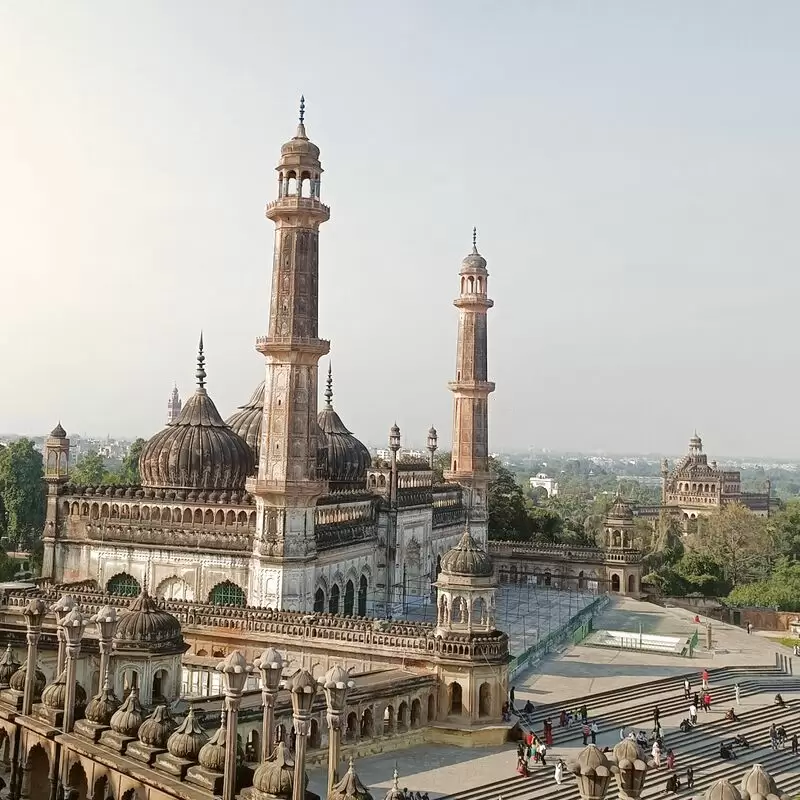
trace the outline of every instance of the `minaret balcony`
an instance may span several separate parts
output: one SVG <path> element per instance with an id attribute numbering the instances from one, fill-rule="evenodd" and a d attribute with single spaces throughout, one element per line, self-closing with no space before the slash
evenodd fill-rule
<path id="1" fill-rule="evenodd" d="M 291 352 L 297 352 L 309 354 L 320 358 L 330 352 L 330 341 L 312 337 L 290 336 L 266 336 L 256 337 L 255 349 L 264 355 L 273 354 L 281 354 Z"/>
<path id="2" fill-rule="evenodd" d="M 495 390 L 495 383 L 487 381 L 475 381 L 462 380 L 448 382 L 448 387 L 451 391 L 456 392 L 463 396 L 484 397 Z"/>
<path id="3" fill-rule="evenodd" d="M 305 197 L 294 195 L 286 195 L 267 204 L 264 215 L 269 219 L 273 220 L 282 218 L 287 213 L 299 213 L 310 214 L 319 222 L 327 221 L 330 217 L 330 208 L 318 199 Z"/>
<path id="4" fill-rule="evenodd" d="M 485 310 L 494 307 L 494 301 L 482 294 L 474 293 L 466 293 L 454 300 L 454 305 L 459 308 L 463 308 L 479 310 Z"/>

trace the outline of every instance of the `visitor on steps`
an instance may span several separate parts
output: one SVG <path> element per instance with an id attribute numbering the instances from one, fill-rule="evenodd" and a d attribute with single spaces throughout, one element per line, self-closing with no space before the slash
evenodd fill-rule
<path id="1" fill-rule="evenodd" d="M 580 711 L 580 717 L 582 722 L 586 722 L 588 718 L 588 713 L 586 705 L 585 704 L 581 706 Z"/>
<path id="2" fill-rule="evenodd" d="M 591 739 L 591 744 L 596 744 L 596 738 L 599 731 L 599 727 L 596 721 L 592 721 L 590 725 Z"/>
<path id="3" fill-rule="evenodd" d="M 668 778 L 665 785 L 665 794 L 677 794 L 680 787 L 679 781 L 676 775 L 672 773 Z"/>
<path id="4" fill-rule="evenodd" d="M 694 701 L 689 708 L 689 717 L 691 725 L 693 726 L 697 724 L 697 714 L 698 712 L 697 705 Z"/>
<path id="5" fill-rule="evenodd" d="M 740 699 L 740 687 L 738 682 L 734 685 L 735 690 L 735 694 L 736 704 L 738 706 L 741 704 Z"/>
<path id="6" fill-rule="evenodd" d="M 660 768 L 661 764 L 661 749 L 659 744 L 656 740 L 653 744 L 651 752 L 652 758 L 655 763 L 656 768 Z"/>
<path id="7" fill-rule="evenodd" d="M 654 727 L 658 729 L 659 725 L 660 711 L 657 705 L 653 709 L 653 713 Z"/>
<path id="8" fill-rule="evenodd" d="M 549 747 L 553 747 L 553 728 L 552 721 L 549 717 L 544 724 L 544 732 L 545 744 Z"/>
<path id="9" fill-rule="evenodd" d="M 694 704 L 696 708 L 700 709 L 700 700 L 699 695 L 696 691 L 693 696 L 693 704 Z"/>
<path id="10" fill-rule="evenodd" d="M 709 687 L 709 674 L 707 669 L 704 669 L 701 674 L 702 688 L 705 692 Z"/>
<path id="11" fill-rule="evenodd" d="M 567 725 L 567 714 L 566 710 L 562 709 L 559 716 L 559 723 L 562 728 Z"/>
<path id="12" fill-rule="evenodd" d="M 674 770 L 676 758 L 673 750 L 668 748 L 666 756 L 666 766 L 668 770 Z"/>
<path id="13" fill-rule="evenodd" d="M 748 748 L 751 746 L 749 742 L 744 734 L 738 734 L 733 741 L 732 745 Z"/>
<path id="14" fill-rule="evenodd" d="M 530 775 L 529 771 L 528 766 L 524 758 L 518 758 L 516 771 L 520 775 L 524 777 L 528 777 Z"/>
<path id="15" fill-rule="evenodd" d="M 779 724 L 777 727 L 776 732 L 777 737 L 779 746 L 783 748 L 785 744 L 787 736 L 786 731 L 783 725 Z"/>
<path id="16" fill-rule="evenodd" d="M 563 778 L 565 764 L 563 760 L 559 759 L 559 760 L 555 766 L 554 773 L 554 779 L 557 785 L 561 785 Z"/>
<path id="17" fill-rule="evenodd" d="M 691 685 L 690 680 L 688 677 L 684 679 L 684 693 L 685 699 L 689 699 L 691 692 Z"/>
<path id="18" fill-rule="evenodd" d="M 626 737 L 625 729 L 626 731 L 626 729 L 624 725 L 620 728 L 619 733 L 619 737 L 620 741 L 623 741 Z"/>
<path id="19" fill-rule="evenodd" d="M 722 760 L 735 760 L 737 757 L 732 747 L 730 747 L 724 743 L 720 743 L 719 755 Z"/>
<path id="20" fill-rule="evenodd" d="M 683 733 L 687 733 L 692 730 L 692 725 L 688 718 L 684 718 L 680 724 L 679 728 Z"/>
<path id="21" fill-rule="evenodd" d="M 703 708 L 707 713 L 711 711 L 711 697 L 710 692 L 706 691 L 702 699 Z"/>
<path id="22" fill-rule="evenodd" d="M 541 742 L 538 747 L 538 753 L 542 766 L 546 766 L 546 762 L 547 748 L 544 742 Z"/>
<path id="23" fill-rule="evenodd" d="M 582 728 L 583 745 L 586 746 L 588 743 L 588 739 L 591 732 L 589 724 L 586 722 L 584 722 Z"/>
<path id="24" fill-rule="evenodd" d="M 792 753 L 796 755 L 798 754 L 798 737 L 796 733 L 794 733 L 791 738 L 791 745 Z"/>
<path id="25" fill-rule="evenodd" d="M 527 700 L 523 709 L 523 714 L 528 715 L 532 714 L 534 710 L 534 706 L 530 700 Z"/>
<path id="26" fill-rule="evenodd" d="M 689 790 L 693 789 L 694 783 L 694 772 L 693 767 L 689 766 L 686 771 L 686 785 Z"/>
<path id="27" fill-rule="evenodd" d="M 776 693 L 774 700 L 774 704 L 780 707 L 780 708 L 784 708 L 785 706 L 785 702 L 780 693 Z"/>
<path id="28" fill-rule="evenodd" d="M 773 750 L 778 750 L 778 739 L 777 728 L 774 722 L 770 725 L 769 735 L 771 746 Z"/>
<path id="29" fill-rule="evenodd" d="M 510 707 L 508 701 L 503 703 L 501 712 L 502 714 L 502 722 L 506 722 L 510 721 Z"/>
<path id="30" fill-rule="evenodd" d="M 750 635 L 752 630 L 752 624 L 749 620 L 747 623 L 747 631 L 748 635 Z"/>
<path id="31" fill-rule="evenodd" d="M 734 722 L 738 722 L 739 718 L 736 714 L 733 708 L 730 708 L 725 715 L 725 721 Z"/>

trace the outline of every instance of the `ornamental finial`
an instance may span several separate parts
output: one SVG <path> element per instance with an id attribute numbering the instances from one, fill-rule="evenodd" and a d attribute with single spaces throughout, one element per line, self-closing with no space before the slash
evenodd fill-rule
<path id="1" fill-rule="evenodd" d="M 196 375 L 198 388 L 204 389 L 205 383 L 206 373 L 204 369 L 205 358 L 204 354 L 203 333 L 201 331 L 198 349 L 197 364 L 197 370 Z"/>
<path id="2" fill-rule="evenodd" d="M 473 251 L 475 253 L 477 253 L 477 228 L 473 226 L 473 237 L 472 235 Z"/>
<path id="3" fill-rule="evenodd" d="M 326 401 L 326 408 L 332 409 L 332 398 L 333 394 L 332 387 L 332 365 L 329 360 L 329 366 L 326 384 L 326 389 L 324 394 Z"/>
<path id="4" fill-rule="evenodd" d="M 299 122 L 301 125 L 304 124 L 305 104 L 305 100 L 303 95 L 301 95 L 300 102 L 299 118 Z"/>

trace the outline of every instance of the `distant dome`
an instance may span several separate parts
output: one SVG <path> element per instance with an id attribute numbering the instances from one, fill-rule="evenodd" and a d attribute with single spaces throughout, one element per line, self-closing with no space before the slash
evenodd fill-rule
<path id="1" fill-rule="evenodd" d="M 618 493 L 608 513 L 608 518 L 624 520 L 632 520 L 634 515 L 631 507 Z"/>
<path id="2" fill-rule="evenodd" d="M 493 567 L 490 558 L 475 540 L 467 528 L 463 534 L 457 545 L 446 553 L 441 560 L 441 570 L 444 574 L 467 577 L 490 577 L 493 573 Z"/>
<path id="3" fill-rule="evenodd" d="M 292 798 L 294 782 L 294 762 L 288 753 L 283 742 L 279 742 L 276 746 L 273 754 L 256 769 L 253 778 L 253 786 L 257 793 L 257 798 Z M 306 783 L 308 779 L 306 775 Z"/>
<path id="4" fill-rule="evenodd" d="M 198 359 L 198 388 L 183 408 L 179 416 L 146 443 L 140 455 L 139 466 L 143 486 L 159 488 L 181 488 L 215 490 L 243 489 L 246 479 L 255 472 L 253 454 L 247 443 L 224 422 L 205 389 L 205 375 L 202 336 L 201 336 Z"/>
<path id="5" fill-rule="evenodd" d="M 265 381 L 262 381 L 256 389 L 247 403 L 239 407 L 239 409 L 226 420 L 226 424 L 247 443 L 251 450 L 254 458 L 254 465 L 258 464 L 263 415 Z"/>
<path id="6" fill-rule="evenodd" d="M 0 662 L 0 686 L 8 686 L 11 678 L 15 672 L 19 669 L 20 664 L 15 657 L 10 644 L 8 644 Z"/>
<path id="7" fill-rule="evenodd" d="M 478 252 L 477 245 L 477 233 L 476 228 L 473 228 L 473 245 L 472 252 L 463 259 L 461 273 L 467 272 L 482 271 L 486 270 L 487 263 L 484 257 Z"/>
<path id="8" fill-rule="evenodd" d="M 161 607 L 144 591 L 129 605 L 129 610 L 122 615 L 117 625 L 113 640 L 115 649 L 125 650 L 138 649 L 154 652 L 177 649 L 185 647 L 179 620 Z"/>
<path id="9" fill-rule="evenodd" d="M 371 465 L 372 459 L 369 450 L 346 427 L 332 405 L 332 375 L 329 367 L 326 391 L 325 390 L 326 404 L 318 415 L 318 423 L 323 435 L 323 449 L 326 450 L 327 462 L 325 476 L 330 483 L 332 489 L 357 488 L 365 488 L 367 471 Z"/>
<path id="10" fill-rule="evenodd" d="M 59 422 L 55 428 L 51 431 L 50 436 L 52 438 L 66 438 L 67 434 L 60 422 Z"/>

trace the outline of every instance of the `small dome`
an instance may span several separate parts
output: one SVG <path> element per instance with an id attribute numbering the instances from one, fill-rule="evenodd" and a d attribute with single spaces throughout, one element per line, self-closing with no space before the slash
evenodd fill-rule
<path id="1" fill-rule="evenodd" d="M 120 705 L 119 701 L 107 684 L 97 693 L 87 705 L 84 714 L 87 720 L 99 725 L 109 725 L 113 714 L 119 709 Z"/>
<path id="2" fill-rule="evenodd" d="M 20 668 L 20 663 L 16 659 L 9 643 L 0 661 L 0 686 L 8 686 L 13 675 Z"/>
<path id="3" fill-rule="evenodd" d="M 346 427 L 332 405 L 332 375 L 329 367 L 326 392 L 325 390 L 326 404 L 318 415 L 318 423 L 323 435 L 322 442 L 327 458 L 325 476 L 333 489 L 365 487 L 367 471 L 371 464 L 372 459 L 369 450 Z"/>
<path id="4" fill-rule="evenodd" d="M 253 453 L 254 465 L 258 464 L 262 426 L 265 386 L 265 381 L 262 381 L 256 389 L 248 402 L 242 406 L 226 420 L 226 424 L 247 443 Z"/>
<path id="5" fill-rule="evenodd" d="M 634 515 L 631 506 L 618 494 L 617 494 L 607 516 L 612 519 L 632 520 Z"/>
<path id="6" fill-rule="evenodd" d="M 568 767 L 572 773 L 578 775 L 594 775 L 600 777 L 610 777 L 611 773 L 611 763 L 601 749 L 595 745 L 590 744 L 580 752 L 576 761 Z"/>
<path id="7" fill-rule="evenodd" d="M 486 271 L 487 262 L 477 250 L 477 229 L 473 227 L 473 245 L 471 253 L 463 259 L 462 263 L 461 274 L 465 273 L 484 272 Z"/>
<path id="8" fill-rule="evenodd" d="M 51 709 L 56 710 L 63 710 L 65 705 L 67 685 L 66 667 L 56 678 L 52 683 L 46 686 L 42 693 L 41 700 L 42 704 Z M 76 682 L 75 689 L 75 708 L 84 708 L 86 705 L 86 693 L 82 686 Z"/>
<path id="9" fill-rule="evenodd" d="M 20 692 L 24 692 L 27 668 L 27 659 L 12 676 L 10 680 L 10 688 Z M 37 664 L 35 671 L 34 686 L 34 700 L 40 699 L 46 684 L 46 677 Z"/>
<path id="10" fill-rule="evenodd" d="M 492 562 L 487 554 L 474 539 L 467 528 L 457 545 L 446 553 L 441 560 L 441 570 L 444 574 L 468 577 L 490 577 L 493 573 Z"/>
<path id="11" fill-rule="evenodd" d="M 66 432 L 59 421 L 55 428 L 51 431 L 50 436 L 52 438 L 57 438 L 62 439 L 67 437 Z"/>
<path id="12" fill-rule="evenodd" d="M 253 454 L 247 443 L 224 422 L 205 389 L 204 360 L 201 337 L 198 361 L 198 388 L 183 408 L 179 416 L 145 444 L 138 461 L 143 487 L 218 490 L 244 489 L 245 481 L 255 472 Z"/>
<path id="13" fill-rule="evenodd" d="M 739 790 L 743 798 L 749 795 L 750 800 L 776 800 L 779 796 L 779 790 L 775 781 L 761 764 L 754 764 L 750 770 L 743 775 Z"/>
<path id="14" fill-rule="evenodd" d="M 143 710 L 138 697 L 138 689 L 133 687 L 128 696 L 120 707 L 112 716 L 110 722 L 111 729 L 124 736 L 136 737 L 140 727 L 144 720 Z"/>
<path id="15" fill-rule="evenodd" d="M 331 791 L 328 796 L 328 800 L 374 800 L 367 787 L 362 782 L 355 771 L 353 760 L 351 756 L 348 770 L 341 780 L 334 784 Z"/>
<path id="16" fill-rule="evenodd" d="M 396 766 L 393 772 L 393 782 L 392 786 L 386 794 L 383 800 L 404 800 L 405 796 L 399 786 L 399 776 Z"/>
<path id="17" fill-rule="evenodd" d="M 211 771 L 218 772 L 224 772 L 225 756 L 225 749 L 227 733 L 225 722 L 225 716 L 223 713 L 223 721 L 221 725 L 215 732 L 210 739 L 200 750 L 198 757 L 198 761 L 201 766 Z"/>
<path id="18" fill-rule="evenodd" d="M 613 747 L 613 754 L 620 769 L 627 769 L 631 767 L 637 771 L 642 771 L 647 769 L 647 765 L 645 755 L 637 743 L 633 740 L 627 737 Z"/>
<path id="19" fill-rule="evenodd" d="M 150 716 L 145 719 L 138 731 L 138 737 L 140 742 L 150 747 L 164 749 L 169 738 L 175 728 L 175 725 L 165 705 L 158 705 Z"/>
<path id="20" fill-rule="evenodd" d="M 728 779 L 719 779 L 709 786 L 704 795 L 705 800 L 743 800 L 739 791 Z"/>
<path id="21" fill-rule="evenodd" d="M 317 692 L 318 685 L 312 674 L 307 669 L 300 669 L 292 678 L 288 683 L 288 688 L 291 693 L 298 694 L 313 694 Z"/>
<path id="22" fill-rule="evenodd" d="M 123 613 L 117 625 L 113 641 L 115 649 L 138 649 L 154 652 L 177 649 L 185 646 L 183 640 L 180 624 L 177 618 L 158 606 L 145 590 L 130 604 L 128 611 Z"/>
<path id="23" fill-rule="evenodd" d="M 283 742 L 279 742 L 276 746 L 273 754 L 256 769 L 253 778 L 253 786 L 258 793 L 259 800 L 263 797 L 291 798 L 293 793 L 294 777 L 294 762 L 289 755 Z M 308 779 L 306 775 L 306 784 Z"/>
<path id="24" fill-rule="evenodd" d="M 190 707 L 187 715 L 175 731 L 169 738 L 166 745 L 169 752 L 173 757 L 191 761 L 196 761 L 202 748 L 209 740 L 197 721 L 194 712 L 194 708 Z"/>

